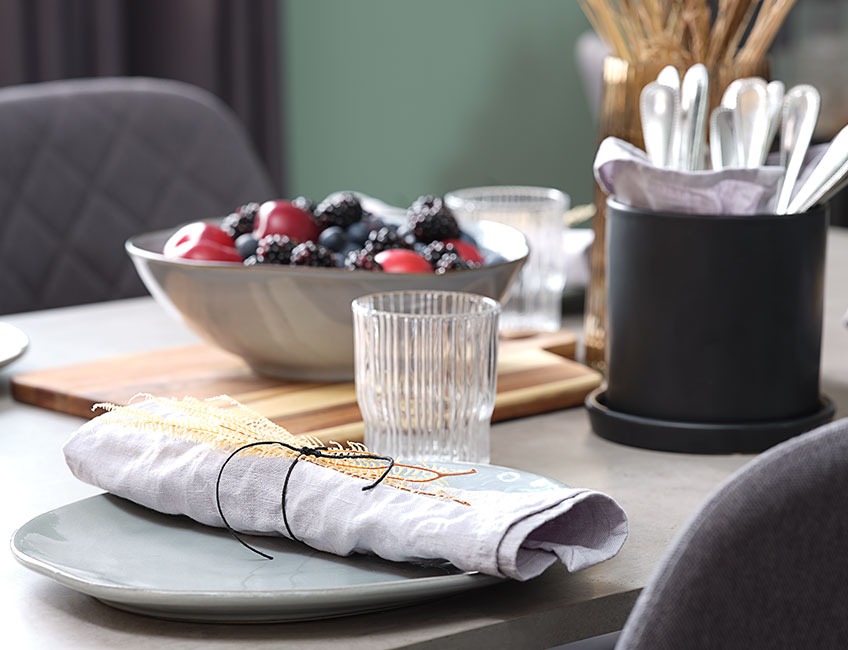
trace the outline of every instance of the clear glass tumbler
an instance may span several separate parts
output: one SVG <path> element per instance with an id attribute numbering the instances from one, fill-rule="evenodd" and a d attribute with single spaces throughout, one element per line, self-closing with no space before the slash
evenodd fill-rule
<path id="1" fill-rule="evenodd" d="M 530 252 L 527 262 L 512 285 L 504 303 L 500 326 L 501 333 L 515 337 L 542 332 L 555 332 L 561 328 L 562 308 L 562 296 L 566 281 L 563 237 L 565 226 L 565 212 L 570 208 L 570 197 L 559 190 L 549 188 L 514 186 L 494 186 L 456 190 L 445 195 L 445 201 L 460 221 L 490 220 L 511 225 L 524 233 L 528 240 Z"/>
<path id="2" fill-rule="evenodd" d="M 497 301 L 477 294 L 445 291 L 398 291 L 366 295 L 353 301 L 356 395 L 365 425 L 365 444 L 373 451 L 399 459 L 458 461 L 485 463 L 489 462 L 489 431 L 496 393 L 498 325 L 500 306 Z"/>

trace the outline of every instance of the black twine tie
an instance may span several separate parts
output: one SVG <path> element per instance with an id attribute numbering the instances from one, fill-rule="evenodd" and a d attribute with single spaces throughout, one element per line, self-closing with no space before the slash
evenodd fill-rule
<path id="1" fill-rule="evenodd" d="M 381 460 L 387 462 L 387 467 L 373 483 L 362 487 L 363 491 L 371 490 L 381 483 L 389 474 L 394 466 L 394 458 L 387 456 L 380 456 L 369 453 L 355 452 L 348 452 L 338 453 L 337 448 L 323 447 L 298 447 L 279 441 L 260 441 L 246 444 L 234 450 L 222 464 L 216 482 L 216 502 L 218 511 L 224 525 L 236 540 L 248 549 L 269 560 L 274 558 L 244 541 L 236 530 L 230 525 L 225 516 L 221 504 L 220 489 L 223 472 L 228 463 L 241 452 L 249 448 L 266 445 L 278 445 L 298 453 L 290 465 L 286 473 L 281 492 L 281 507 L 283 522 L 291 540 L 300 541 L 294 534 L 289 523 L 286 510 L 286 499 L 290 477 L 295 466 L 302 457 L 307 456 L 318 458 L 341 459 L 362 459 Z"/>

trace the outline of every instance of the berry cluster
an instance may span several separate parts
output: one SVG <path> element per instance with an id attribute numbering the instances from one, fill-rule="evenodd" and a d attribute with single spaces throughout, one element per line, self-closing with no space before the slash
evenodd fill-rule
<path id="1" fill-rule="evenodd" d="M 219 228 L 204 222 L 190 224 L 177 231 L 166 243 L 164 252 L 168 257 L 239 262 L 249 266 L 275 264 L 403 273 L 442 273 L 479 267 L 487 261 L 473 239 L 462 231 L 454 215 L 438 196 L 422 196 L 411 205 L 403 223 L 397 224 L 365 211 L 356 195 L 349 192 L 336 192 L 317 204 L 304 197 L 245 204 L 223 218 Z"/>

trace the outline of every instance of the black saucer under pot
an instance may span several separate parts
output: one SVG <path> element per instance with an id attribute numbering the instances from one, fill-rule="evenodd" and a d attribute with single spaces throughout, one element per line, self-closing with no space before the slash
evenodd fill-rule
<path id="1" fill-rule="evenodd" d="M 739 216 L 678 214 L 632 208 L 609 199 L 606 213 L 607 307 L 607 380 L 605 388 L 586 399 L 593 427 L 598 435 L 631 445 L 672 451 L 722 453 L 759 451 L 832 419 L 834 405 L 819 392 L 824 276 L 828 214 L 825 206 L 797 215 L 770 214 Z"/>

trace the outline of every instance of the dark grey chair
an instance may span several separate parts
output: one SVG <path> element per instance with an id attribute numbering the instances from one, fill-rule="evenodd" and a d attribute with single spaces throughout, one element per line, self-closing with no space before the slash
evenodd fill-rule
<path id="1" fill-rule="evenodd" d="M 277 193 L 242 126 L 223 103 L 205 91 L 179 82 L 144 78 L 105 78 L 71 80 L 0 88 L 0 314 L 142 295 L 146 293 L 122 247 L 125 240 L 133 234 L 227 213 L 243 203 L 271 198 Z"/>
<path id="2" fill-rule="evenodd" d="M 747 464 L 716 490 L 680 534 L 638 600 L 619 637 L 609 636 L 607 647 L 619 650 L 784 649 L 814 649 L 848 648 L 848 419 L 842 419 L 772 448 Z M 560 646 L 565 649 L 585 647 L 577 644 Z"/>

